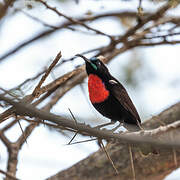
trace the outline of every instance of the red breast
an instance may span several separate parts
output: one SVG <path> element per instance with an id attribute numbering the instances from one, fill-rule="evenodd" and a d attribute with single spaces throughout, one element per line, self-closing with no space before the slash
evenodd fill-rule
<path id="1" fill-rule="evenodd" d="M 104 84 L 100 78 L 97 75 L 91 74 L 88 77 L 88 83 L 89 97 L 91 102 L 94 103 L 100 103 L 107 99 L 109 95 L 109 91 L 106 89 Z"/>

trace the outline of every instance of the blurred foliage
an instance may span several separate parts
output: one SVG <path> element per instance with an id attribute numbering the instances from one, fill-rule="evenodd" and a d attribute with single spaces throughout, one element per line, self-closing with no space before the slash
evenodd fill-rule
<path id="1" fill-rule="evenodd" d="M 141 51 L 139 51 L 136 49 L 134 49 L 133 51 L 132 49 L 129 59 L 127 59 L 127 63 L 123 66 L 120 67 L 122 72 L 123 72 L 124 77 L 123 81 L 129 86 L 133 88 L 138 88 L 141 84 L 143 82 L 149 80 L 153 80 L 151 79 L 155 78 L 155 75 L 153 71 L 146 62 L 143 57 Z"/>
<path id="2" fill-rule="evenodd" d="M 132 51 L 131 55 L 128 61 L 128 62 L 123 68 L 124 73 L 125 81 L 128 85 L 136 87 L 138 84 L 138 82 L 136 76 L 136 72 L 140 69 L 142 68 L 142 64 L 141 59 L 138 55 L 136 51 Z"/>

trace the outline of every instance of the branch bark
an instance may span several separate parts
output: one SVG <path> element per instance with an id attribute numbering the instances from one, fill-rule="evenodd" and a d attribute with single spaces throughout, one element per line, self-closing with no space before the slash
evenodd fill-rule
<path id="1" fill-rule="evenodd" d="M 16 109 L 16 113 L 20 115 L 38 118 L 40 119 L 49 121 L 58 125 L 61 127 L 69 128 L 77 131 L 81 134 L 89 136 L 93 136 L 101 139 L 105 139 L 109 141 L 115 140 L 119 142 L 123 142 L 131 144 L 141 144 L 141 145 L 145 143 L 148 144 L 153 144 L 151 145 L 163 148 L 161 147 L 167 147 L 165 148 L 171 147 L 178 148 L 180 147 L 180 143 L 176 139 L 172 141 L 167 141 L 167 137 L 159 139 L 155 138 L 154 138 L 153 134 L 157 134 L 157 132 L 161 132 L 161 128 L 153 130 L 145 132 L 141 132 L 141 131 L 133 133 L 112 133 L 111 131 L 105 130 L 100 130 L 96 128 L 93 128 L 88 125 L 86 125 L 82 123 L 74 123 L 74 121 L 68 119 L 61 116 L 58 116 L 33 107 L 32 105 L 26 104 L 22 102 L 17 102 L 10 100 L 12 99 L 7 98 L 2 95 L 0 95 L 0 99 L 9 103 Z M 176 117 L 176 121 L 180 119 L 179 107 L 178 112 Z M 166 130 L 164 134 L 170 129 L 166 127 L 167 131 Z M 178 124 L 176 129 L 178 129 L 180 124 L 176 123 Z M 176 106 L 180 107 L 180 102 Z M 173 124 L 172 127 L 174 126 Z"/>
<path id="2" fill-rule="evenodd" d="M 120 179 L 123 180 L 132 179 L 130 159 L 128 151 L 128 144 L 121 144 L 117 143 L 113 144 L 109 143 L 106 148 L 119 172 L 119 175 L 116 175 L 112 166 L 106 156 L 101 149 L 88 157 L 69 168 L 54 175 L 47 179 L 50 180 L 57 180 L 61 179 L 66 180 L 72 179 L 71 180 L 77 179 L 75 180 L 91 180 L 89 179 L 104 180 L 109 179 L 116 180 Z M 138 148 L 132 148 L 133 152 L 135 171 L 136 175 L 136 179 L 141 180 L 145 179 L 148 180 L 155 180 L 153 179 L 159 180 L 164 178 L 168 174 L 177 168 L 180 164 L 180 151 L 176 149 L 176 155 L 177 165 L 174 160 L 173 149 L 161 149 L 158 156 L 152 154 L 144 158 L 139 152 Z M 171 123 L 177 121 L 180 117 L 180 102 L 164 111 L 158 115 L 145 122 L 144 125 L 147 128 L 155 128 L 160 125 L 159 121 L 164 121 L 162 122 L 166 124 Z"/>
<path id="3" fill-rule="evenodd" d="M 0 4 L 1 5 L 0 8 L 0 20 L 5 16 L 7 12 L 9 7 L 12 6 L 15 1 L 16 0 L 6 0 L 5 2 L 4 0 L 4 5 Z"/>

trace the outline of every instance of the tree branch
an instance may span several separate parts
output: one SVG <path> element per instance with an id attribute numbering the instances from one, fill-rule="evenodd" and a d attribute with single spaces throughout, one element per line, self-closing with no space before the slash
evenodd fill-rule
<path id="1" fill-rule="evenodd" d="M 44 1 L 40 0 L 35 0 L 43 4 L 47 9 L 51 10 L 57 14 L 58 15 L 63 17 L 69 21 L 74 24 L 80 25 L 84 27 L 88 30 L 94 31 L 96 34 L 100 34 L 101 35 L 106 36 L 111 39 L 112 39 L 112 36 L 111 36 L 100 31 L 91 27 L 76 19 L 70 17 L 62 13 L 55 8 L 54 8 L 50 6 Z"/>
<path id="2" fill-rule="evenodd" d="M 4 17 L 9 7 L 13 5 L 12 4 L 16 1 L 14 0 L 8 0 L 4 1 L 4 6 L 1 2 L 0 6 L 1 4 L 0 9 L 0 20 Z"/>
<path id="3" fill-rule="evenodd" d="M 0 95 L 0 99 L 3 100 L 12 105 L 16 108 L 16 112 L 21 115 L 27 116 L 34 117 L 45 120 L 50 121 L 64 127 L 67 127 L 76 130 L 81 134 L 85 134 L 91 136 L 97 137 L 101 139 L 112 140 L 114 139 L 121 142 L 126 142 L 134 144 L 141 144 L 146 143 L 154 145 L 152 146 L 163 147 L 172 147 L 176 148 L 180 147 L 180 142 L 176 140 L 170 141 L 172 142 L 167 142 L 167 139 L 161 139 L 161 141 L 157 140 L 159 139 L 154 139 L 154 134 L 157 134 L 157 132 L 164 131 L 164 129 L 160 128 L 158 130 L 154 130 L 141 132 L 142 131 L 132 133 L 120 134 L 112 133 L 111 131 L 105 130 L 99 130 L 95 128 L 91 128 L 90 126 L 80 123 L 75 124 L 73 120 L 66 119 L 60 116 L 55 115 L 51 113 L 48 113 L 33 107 L 32 105 L 28 105 L 24 103 L 20 102 L 15 102 L 10 99 Z M 180 124 L 179 122 L 175 125 L 173 124 L 166 127 L 167 130 L 171 129 L 175 127 L 178 128 Z M 180 116 L 179 115 L 177 120 L 180 120 Z M 180 103 L 176 105 L 178 106 L 179 105 L 180 107 Z M 155 131 L 156 133 L 153 132 Z"/>
<path id="4" fill-rule="evenodd" d="M 6 172 L 2 170 L 0 170 L 0 173 L 5 174 L 3 175 L 7 175 L 5 176 L 13 180 L 20 180 Z"/>

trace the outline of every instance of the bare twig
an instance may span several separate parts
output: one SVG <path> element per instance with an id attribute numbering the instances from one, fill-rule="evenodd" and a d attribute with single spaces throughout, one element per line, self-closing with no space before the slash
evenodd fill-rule
<path id="1" fill-rule="evenodd" d="M 39 124 L 43 124 L 56 129 L 60 129 L 69 131 L 74 132 L 76 131 L 74 130 L 69 128 L 61 127 L 58 125 L 46 122 L 42 121 L 38 121 Z M 31 123 L 37 123 L 37 120 L 31 120 L 27 118 L 23 117 L 23 121 L 24 120 Z"/>
<path id="2" fill-rule="evenodd" d="M 175 166 L 177 167 L 177 160 L 176 151 L 173 147 L 173 158 Z"/>
<path id="3" fill-rule="evenodd" d="M 97 34 L 103 35 L 108 37 L 113 40 L 113 37 L 98 30 L 91 27 L 80 21 L 70 17 L 62 13 L 55 8 L 50 6 L 44 1 L 40 0 L 35 0 L 41 3 L 47 8 L 53 11 L 60 16 L 61 16 L 65 18 L 71 22 L 75 24 L 77 24 L 82 26 L 89 30 L 92 30 L 93 31 Z"/>
<path id="4" fill-rule="evenodd" d="M 38 97 L 40 93 L 39 93 L 41 85 L 43 84 L 46 78 L 47 78 L 51 71 L 55 66 L 58 62 L 62 55 L 61 56 L 61 52 L 59 52 L 54 60 L 47 70 L 43 77 L 41 79 L 39 83 L 34 90 L 32 94 L 34 97 Z"/>
<path id="5" fill-rule="evenodd" d="M 0 173 L 5 174 L 3 175 L 7 175 L 5 176 L 13 180 L 19 180 L 19 179 L 4 171 L 0 169 Z"/>
<path id="6" fill-rule="evenodd" d="M 78 144 L 88 142 L 98 140 L 98 138 L 94 138 L 86 140 L 85 140 L 71 143 L 67 145 L 71 145 Z"/>
<path id="7" fill-rule="evenodd" d="M 69 146 L 71 143 L 77 135 L 78 133 L 78 131 L 76 131 L 74 135 L 68 143 Z"/>
<path id="8" fill-rule="evenodd" d="M 24 141 L 25 143 L 27 139 L 31 134 L 35 127 L 36 127 L 37 123 L 32 123 L 30 124 L 25 128 L 24 133 L 20 136 L 16 142 L 19 148 L 20 149 L 24 143 Z"/>
<path id="9" fill-rule="evenodd" d="M 115 166 L 115 165 L 108 153 L 101 139 L 100 141 L 99 139 L 100 145 L 102 149 L 105 153 L 108 159 L 112 165 L 112 166 L 118 176 L 119 173 L 116 167 Z"/>
<path id="10" fill-rule="evenodd" d="M 5 127 L 0 130 L 3 132 L 9 129 L 14 125 L 16 124 L 19 119 L 19 117 L 18 117 L 12 121 L 5 126 L 3 126 Z"/>
<path id="11" fill-rule="evenodd" d="M 3 2 L 5 3 L 3 5 L 1 2 L 0 11 L 0 19 L 2 19 L 5 15 L 8 9 L 15 1 L 16 0 L 7 0 Z"/>
<path id="12" fill-rule="evenodd" d="M 149 46 L 164 45 L 169 45 L 167 44 L 172 45 L 179 44 L 180 42 L 179 40 L 170 41 L 164 40 L 163 40 L 159 42 L 141 42 L 137 43 L 137 46 L 147 46 L 145 47 Z"/>
<path id="13" fill-rule="evenodd" d="M 29 14 L 24 11 L 23 11 L 19 10 L 28 17 L 41 24 L 46 27 L 57 30 L 58 28 L 59 30 L 58 26 L 52 25 L 47 23 L 40 19 L 39 19 L 36 17 Z M 75 32 L 79 32 L 90 35 L 94 35 L 94 33 L 90 33 L 86 31 L 85 31 L 75 28 L 67 26 L 66 28 L 65 26 L 65 28 Z"/>
<path id="14" fill-rule="evenodd" d="M 4 135 L 2 131 L 0 129 L 0 138 L 4 144 L 5 144 L 8 149 L 12 148 L 11 147 L 11 143 L 8 138 Z"/>
<path id="15" fill-rule="evenodd" d="M 175 33 L 171 33 L 164 35 L 151 36 L 147 36 L 144 38 L 142 39 L 149 39 L 162 38 L 166 38 L 170 36 L 175 36 L 180 35 L 180 32 L 176 33 L 178 32 L 173 32 Z"/>
<path id="16" fill-rule="evenodd" d="M 138 14 L 140 18 L 143 14 L 142 1 L 143 0 L 139 0 L 138 10 Z"/>
<path id="17" fill-rule="evenodd" d="M 135 34 L 136 31 L 142 27 L 148 22 L 155 20 L 157 20 L 162 17 L 165 12 L 171 7 L 170 3 L 166 3 L 166 5 L 165 5 L 156 11 L 157 12 L 149 16 L 148 17 L 141 21 L 135 26 L 130 29 L 121 37 L 116 41 L 121 42 L 127 41 L 126 40 L 127 38 L 132 35 Z"/>
<path id="18" fill-rule="evenodd" d="M 20 120 L 17 120 L 18 123 L 22 133 L 24 140 L 26 143 L 26 145 L 27 143 L 28 145 L 27 140 L 26 138 L 27 138 L 24 133 L 23 129 L 21 125 Z"/>
<path id="19" fill-rule="evenodd" d="M 68 108 L 69 111 L 72 117 L 75 122 L 76 126 L 77 125 L 77 121 L 75 117 L 70 108 Z M 70 141 L 69 141 L 68 145 L 71 144 L 71 143 L 78 133 L 78 131 L 76 131 L 74 135 Z"/>
<path id="20" fill-rule="evenodd" d="M 128 145 L 129 152 L 131 165 L 132 172 L 133 176 L 133 180 L 136 180 L 135 171 L 134 167 L 134 163 L 133 158 L 131 145 Z"/>
<path id="21" fill-rule="evenodd" d="M 58 27 L 53 25 L 51 25 L 47 23 L 42 20 L 37 18 L 38 17 L 33 16 L 30 14 L 29 14 L 26 12 L 22 10 L 18 10 L 28 17 L 34 20 L 35 21 L 40 23 L 46 27 L 48 27 L 54 29 L 58 29 Z M 67 28 L 68 28 L 68 27 L 67 26 Z"/>
<path id="22" fill-rule="evenodd" d="M 20 100 L 18 97 L 9 91 L 6 90 L 1 87 L 0 86 L 0 90 L 4 91 L 4 95 L 7 94 L 18 100 Z"/>

